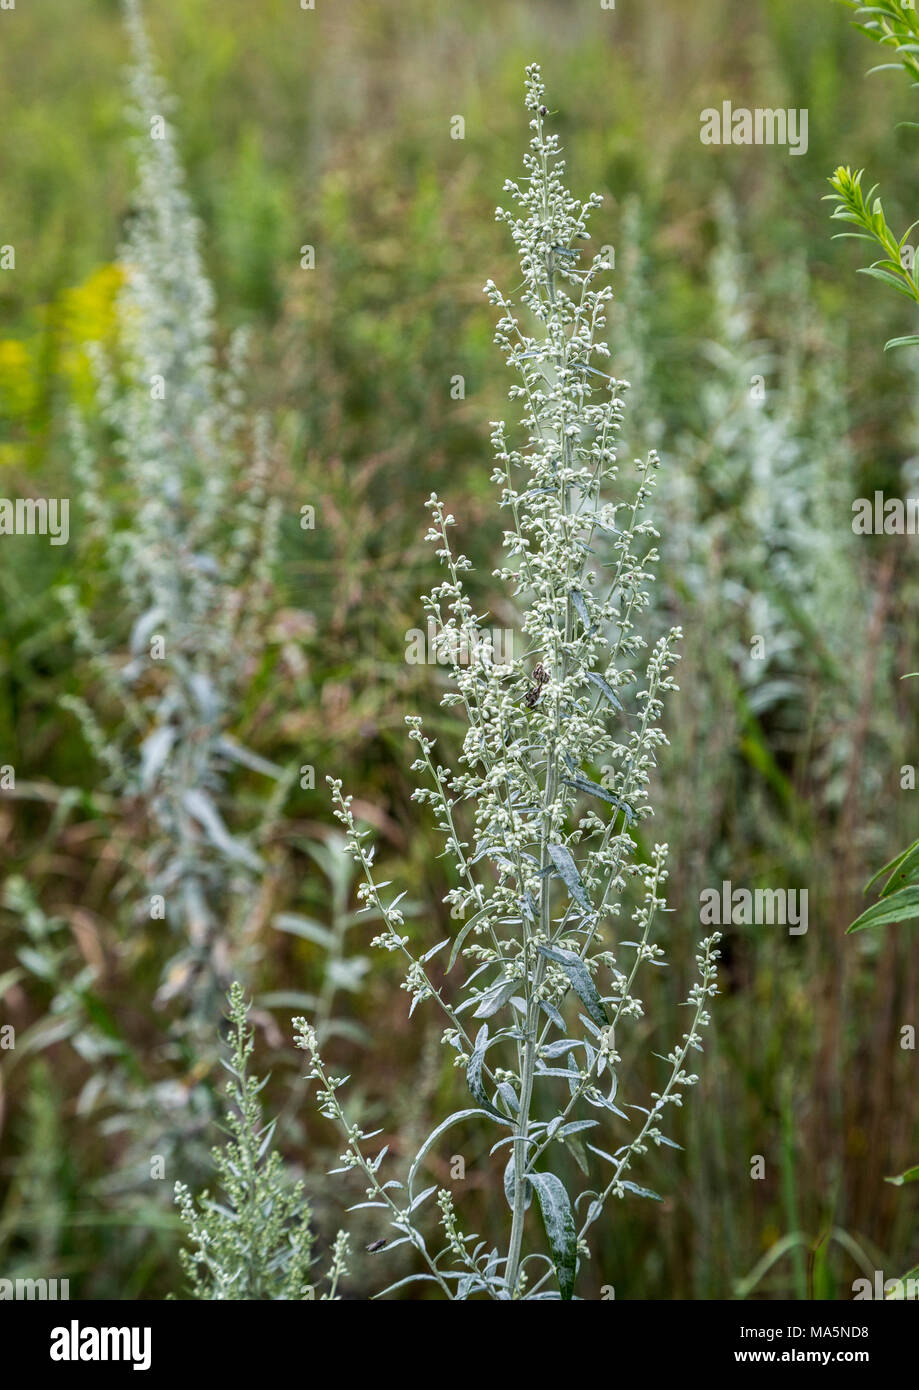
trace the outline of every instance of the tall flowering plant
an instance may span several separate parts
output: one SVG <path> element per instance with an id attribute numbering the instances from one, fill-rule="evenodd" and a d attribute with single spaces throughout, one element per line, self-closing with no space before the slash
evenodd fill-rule
<path id="1" fill-rule="evenodd" d="M 649 1145 L 675 1145 L 665 1132 L 668 1110 L 696 1080 L 686 1061 L 699 1048 L 716 977 L 717 934 L 700 943 L 686 1031 L 662 1058 L 660 1088 L 640 1099 L 626 1094 L 629 1026 L 644 1016 L 638 989 L 642 967 L 664 961 L 654 935 L 665 901 L 667 845 L 646 845 L 642 832 L 658 750 L 666 741 L 659 723 L 681 632 L 674 627 L 649 650 L 640 632 L 658 535 L 647 515 L 659 461 L 655 453 L 636 463 L 636 485 L 624 489 L 615 453 L 627 386 L 604 370 L 610 352 L 601 337 L 611 290 L 598 283 L 608 266 L 602 255 L 584 258 L 588 219 L 602 201 L 596 193 L 581 203 L 565 188 L 557 134 L 549 134 L 540 68 L 527 68 L 526 103 L 532 134 L 521 181 L 505 184 L 515 210 L 497 209 L 518 251 L 524 287 L 516 304 L 489 279 L 484 290 L 499 313 L 495 342 L 518 377 L 509 394 L 523 409 L 516 443 L 504 421 L 493 424 L 494 478 L 507 519 L 504 564 L 496 572 L 520 605 L 521 652 L 499 665 L 463 585 L 471 562 L 450 543 L 454 519 L 432 494 L 430 538 L 447 573 L 424 602 L 442 651 L 475 653 L 474 661 L 451 660 L 452 684 L 443 704 L 460 707 L 467 726 L 457 769 L 443 766 L 418 716 L 407 720 L 421 783 L 413 796 L 433 813 L 457 877 L 446 898 L 459 925 L 457 934 L 416 955 L 396 896 L 376 877 L 370 833 L 357 825 L 340 782 L 330 779 L 335 809 L 363 878 L 360 897 L 385 924 L 374 944 L 405 956 L 410 1009 L 430 1000 L 445 1016 L 444 1042 L 465 1074 L 470 1100 L 438 1124 L 416 1152 L 405 1183 L 385 1176 L 386 1150 L 373 1154 L 370 1135 L 349 1121 L 340 1094 L 344 1081 L 328 1073 L 309 1022 L 295 1019 L 297 1043 L 308 1052 L 322 1111 L 344 1131 L 343 1168 L 364 1174 L 368 1201 L 395 1233 L 383 1250 L 410 1241 L 420 1266 L 407 1280 L 433 1281 L 447 1298 L 572 1298 L 591 1232 L 613 1198 L 658 1196 L 632 1180 L 633 1167 Z M 420 1182 L 425 1159 L 453 1125 L 492 1126 L 507 1200 L 507 1229 L 481 1236 L 462 1230 L 456 1193 Z M 576 1194 L 563 1180 L 565 1148 L 577 1154 L 589 1174 Z M 427 1230 L 427 1207 L 436 1193 L 442 1236 L 436 1249 Z"/>

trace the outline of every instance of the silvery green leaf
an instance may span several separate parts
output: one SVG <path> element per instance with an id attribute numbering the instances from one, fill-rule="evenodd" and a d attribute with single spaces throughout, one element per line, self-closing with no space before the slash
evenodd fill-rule
<path id="1" fill-rule="evenodd" d="M 573 1134 L 598 1125 L 599 1121 L 584 1119 L 565 1123 L 558 1131 L 558 1137 L 565 1138 Z"/>
<path id="2" fill-rule="evenodd" d="M 407 1185 L 410 1193 L 413 1181 L 421 1162 L 440 1135 L 455 1124 L 474 1115 L 485 1115 L 491 1118 L 496 1118 L 492 1113 L 476 1107 L 454 1112 L 431 1132 L 418 1150 L 412 1163 L 407 1180 Z M 499 1117 L 505 1125 L 511 1123 L 507 1118 Z"/>
<path id="3" fill-rule="evenodd" d="M 149 790 L 165 763 L 176 739 L 176 728 L 171 725 L 160 725 L 145 738 L 140 746 L 140 779 L 142 787 Z"/>
<path id="4" fill-rule="evenodd" d="M 569 1052 L 567 1059 L 568 1063 L 568 1067 L 573 1076 L 569 1080 L 569 1089 L 572 1096 L 576 1095 L 578 1083 L 573 1078 L 579 1076 L 576 1061 L 573 1053 Z"/>
<path id="5" fill-rule="evenodd" d="M 245 865 L 254 871 L 262 870 L 262 862 L 258 855 L 242 842 L 231 835 L 210 798 L 207 794 L 196 788 L 185 790 L 183 797 L 183 803 L 187 811 L 198 821 L 213 844 L 230 858 Z"/>
<path id="6" fill-rule="evenodd" d="M 652 1199 L 656 1201 L 662 1201 L 661 1196 L 652 1190 L 641 1187 L 632 1182 L 627 1180 L 623 1180 L 620 1185 L 626 1190 L 641 1197 Z"/>
<path id="7" fill-rule="evenodd" d="M 215 719 L 221 710 L 221 700 L 219 694 L 210 678 L 201 672 L 194 672 L 189 678 L 189 686 L 197 706 L 206 719 Z"/>
<path id="8" fill-rule="evenodd" d="M 240 1213 L 235 1211 L 216 1201 L 208 1198 L 205 1203 L 208 1210 L 214 1213 L 218 1213 L 227 1220 L 233 1223 L 238 1223 L 241 1218 Z"/>
<path id="9" fill-rule="evenodd" d="M 519 1109 L 519 1101 L 512 1085 L 507 1081 L 500 1081 L 497 1086 L 498 1093 L 502 1096 L 512 1113 L 516 1113 Z"/>
<path id="10" fill-rule="evenodd" d="M 597 989 L 583 960 L 573 952 L 559 948 L 540 945 L 536 948 L 545 957 L 560 965 L 568 977 L 571 985 L 595 1022 L 602 1025 L 608 1025 L 610 1021 Z"/>
<path id="11" fill-rule="evenodd" d="M 282 767 L 263 758 L 247 749 L 228 736 L 221 736 L 217 741 L 217 749 L 232 761 L 277 780 L 284 776 Z"/>
<path id="12" fill-rule="evenodd" d="M 326 949 L 330 949 L 334 943 L 334 935 L 331 930 L 314 919 L 299 914 L 289 913 L 279 913 L 272 920 L 271 925 L 276 929 L 285 933 L 295 935 L 319 945 Z"/>
<path id="13" fill-rule="evenodd" d="M 74 1018 L 49 1016 L 30 1027 L 16 1042 L 17 1052 L 23 1055 L 49 1047 L 55 1043 L 71 1036 L 77 1025 Z"/>
<path id="14" fill-rule="evenodd" d="M 23 946 L 17 950 L 17 957 L 28 970 L 39 979 L 53 979 L 54 971 L 51 961 L 46 959 L 41 953 L 28 946 Z"/>
<path id="15" fill-rule="evenodd" d="M 466 1072 L 467 1083 L 474 1098 L 482 1107 L 502 1119 L 505 1119 L 489 1099 L 482 1081 L 482 1073 L 484 1058 L 488 1043 L 489 1032 L 487 1024 L 483 1024 L 478 1033 Z"/>
<path id="16" fill-rule="evenodd" d="M 623 707 L 615 692 L 605 679 L 597 672 L 590 670 L 584 670 L 582 673 L 584 679 L 588 680 L 593 684 L 603 693 L 606 698 L 616 709 L 621 710 Z"/>
<path id="17" fill-rule="evenodd" d="M 565 1054 L 570 1049 L 584 1044 L 572 1039 L 564 1039 L 544 1046 L 541 1050 L 542 1056 L 552 1058 Z"/>
<path id="18" fill-rule="evenodd" d="M 546 1232 L 555 1265 L 561 1295 L 564 1300 L 572 1299 L 577 1263 L 577 1236 L 569 1197 L 562 1182 L 555 1174 L 531 1172 L 529 1178 L 536 1191 Z"/>
<path id="19" fill-rule="evenodd" d="M 486 961 L 476 968 L 468 977 L 465 983 L 467 987 L 481 974 L 493 968 L 494 962 Z M 475 1002 L 473 999 L 468 1002 Z"/>
<path id="20" fill-rule="evenodd" d="M 562 1016 L 554 1006 L 546 1001 L 540 1000 L 540 1007 L 554 1025 L 562 1031 L 565 1031 L 565 1022 Z"/>
<path id="21" fill-rule="evenodd" d="M 421 963 L 426 963 L 444 947 L 448 944 L 450 938 L 445 938 L 432 947 L 420 957 Z"/>
<path id="22" fill-rule="evenodd" d="M 409 1214 L 414 1213 L 438 1188 L 438 1184 L 434 1184 L 425 1189 L 412 1200 L 408 1209 Z"/>
<path id="23" fill-rule="evenodd" d="M 587 1142 L 587 1148 L 592 1152 L 608 1161 L 611 1165 L 616 1166 L 616 1160 L 607 1152 Z"/>
<path id="24" fill-rule="evenodd" d="M 587 635 L 591 635 L 596 629 L 596 624 L 591 625 L 590 618 L 586 603 L 583 595 L 579 589 L 571 589 L 570 594 L 573 605 L 584 626 Z"/>
<path id="25" fill-rule="evenodd" d="M 422 1281 L 431 1282 L 436 1282 L 434 1275 L 417 1273 L 406 1277 L 392 1284 L 379 1293 L 373 1295 L 374 1300 L 382 1298 L 399 1288 L 414 1282 Z"/>
<path id="26" fill-rule="evenodd" d="M 588 1087 L 584 1093 L 584 1099 L 595 1108 L 604 1108 L 625 1121 L 629 1118 L 621 1109 L 617 1107 L 610 1096 L 604 1094 L 595 1087 Z"/>
<path id="27" fill-rule="evenodd" d="M 627 823 L 631 824 L 634 819 L 634 811 L 629 805 L 607 789 L 579 774 L 571 778 L 562 779 L 564 783 L 582 792 L 601 798 L 623 812 Z"/>
<path id="28" fill-rule="evenodd" d="M 573 857 L 565 845 L 558 844 L 550 844 L 546 848 L 556 870 L 562 879 L 572 898 L 587 912 L 591 912 L 591 905 Z"/>
<path id="29" fill-rule="evenodd" d="M 589 1175 L 589 1165 L 583 1143 L 578 1134 L 566 1134 L 563 1141 L 573 1156 L 580 1170 L 585 1177 Z"/>
<path id="30" fill-rule="evenodd" d="M 464 941 L 477 922 L 486 914 L 484 909 L 478 912 L 464 924 L 454 941 L 451 951 L 447 967 L 447 973 L 451 970 Z"/>
<path id="31" fill-rule="evenodd" d="M 147 646 L 149 638 L 153 635 L 162 618 L 162 610 L 157 607 L 152 607 L 139 617 L 133 626 L 129 641 L 131 653 L 137 655 Z"/>
<path id="32" fill-rule="evenodd" d="M 329 981 L 335 988 L 350 992 L 355 992 L 360 989 L 363 977 L 370 967 L 370 961 L 364 956 L 353 956 L 345 958 L 334 959 L 328 962 L 327 971 Z"/>
<path id="33" fill-rule="evenodd" d="M 515 1187 L 515 1161 L 512 1154 L 504 1170 L 504 1189 L 509 1208 L 513 1211 Z M 524 1184 L 524 1210 L 529 1209 L 532 1199 L 532 1184 L 525 1177 Z"/>
<path id="34" fill-rule="evenodd" d="M 257 1158 L 261 1159 L 272 1141 L 278 1120 L 276 1118 L 269 1123 L 263 1134 L 257 1153 Z"/>
<path id="35" fill-rule="evenodd" d="M 489 1018 L 508 1001 L 521 982 L 517 979 L 511 980 L 501 980 L 483 994 L 472 1017 Z"/>
<path id="36" fill-rule="evenodd" d="M 494 1144 L 489 1151 L 489 1155 L 493 1155 L 496 1152 L 503 1146 L 513 1144 L 517 1136 L 510 1134 L 503 1137 Z M 540 1127 L 536 1124 L 531 1124 L 531 1132 L 526 1138 L 525 1142 L 528 1147 L 536 1147 L 538 1141 L 535 1136 L 535 1132 Z"/>

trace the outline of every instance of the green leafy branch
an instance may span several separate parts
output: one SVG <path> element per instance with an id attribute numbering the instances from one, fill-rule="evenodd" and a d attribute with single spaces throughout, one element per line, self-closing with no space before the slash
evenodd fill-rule
<path id="1" fill-rule="evenodd" d="M 852 172 L 847 166 L 839 166 L 829 181 L 834 191 L 825 198 L 836 203 L 831 218 L 855 224 L 861 231 L 838 233 L 834 239 L 847 238 L 865 240 L 879 247 L 885 254 L 870 266 L 860 268 L 859 272 L 880 280 L 919 304 L 919 283 L 916 278 L 916 264 L 904 266 L 902 252 L 917 221 L 898 239 L 887 222 L 880 197 L 875 197 L 877 184 L 866 194 L 861 186 L 863 171 Z M 919 335 L 910 335 L 889 340 L 885 345 L 885 351 L 895 347 L 919 344 Z"/>
<path id="2" fill-rule="evenodd" d="M 861 188 L 862 170 L 853 173 L 848 166 L 839 166 L 829 180 L 833 192 L 825 198 L 836 204 L 832 214 L 833 219 L 847 221 L 859 227 L 859 232 L 839 232 L 838 236 L 866 240 L 880 247 L 885 254 L 870 266 L 860 268 L 860 272 L 881 280 L 914 301 L 919 303 L 919 285 L 915 277 L 915 263 L 908 267 L 903 264 L 903 250 L 916 222 L 898 239 L 889 226 L 879 197 L 875 197 L 877 184 L 866 195 Z M 870 73 L 900 68 L 915 80 L 913 85 L 919 86 L 919 16 L 913 8 L 903 6 L 900 0 L 881 0 L 875 5 L 862 5 L 856 0 L 843 0 L 858 15 L 854 27 L 868 38 L 896 54 L 896 61 L 882 63 L 870 69 Z M 888 340 L 885 349 L 919 344 L 919 335 L 909 335 Z M 919 128 L 913 121 L 901 123 Z"/>
<path id="3" fill-rule="evenodd" d="M 898 60 L 881 64 L 870 70 L 871 73 L 891 69 L 902 69 L 919 82 L 919 16 L 914 9 L 901 5 L 900 0 L 882 0 L 872 5 L 862 5 L 856 0 L 845 0 L 849 7 L 855 10 L 861 22 L 854 22 L 854 27 L 874 42 L 887 48 L 893 48 Z"/>
<path id="4" fill-rule="evenodd" d="M 857 918 L 847 930 L 847 934 L 875 926 L 895 924 L 907 919 L 919 917 L 919 839 L 881 869 L 866 886 L 866 892 L 885 874 L 889 875 L 877 901 Z"/>

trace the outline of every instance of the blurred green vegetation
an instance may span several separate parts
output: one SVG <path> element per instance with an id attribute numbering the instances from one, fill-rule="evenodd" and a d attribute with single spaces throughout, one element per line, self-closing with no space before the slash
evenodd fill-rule
<path id="1" fill-rule="evenodd" d="M 288 0 L 149 0 L 146 13 L 162 71 L 179 101 L 175 116 L 224 331 L 252 327 L 251 402 L 274 420 L 283 462 L 273 483 L 284 503 L 275 633 L 281 684 L 253 690 L 247 732 L 263 757 L 315 766 L 317 789 L 294 788 L 274 835 L 272 905 L 334 927 L 345 907 L 315 847 L 331 833 L 323 776 L 340 775 L 381 837 L 380 856 L 416 902 L 410 929 L 432 944 L 454 928 L 441 902 L 448 874 L 412 801 L 403 714 L 418 709 L 452 749 L 457 730 L 438 708 L 438 669 L 405 664 L 405 631 L 421 625 L 418 595 L 435 580 L 422 503 L 435 488 L 453 512 L 485 606 L 511 621 L 490 588 L 501 525 L 492 503 L 488 422 L 505 414 L 506 384 L 481 286 L 487 276 L 514 285 L 511 249 L 492 220 L 505 177 L 517 175 L 524 136 L 520 98 L 524 63 L 542 62 L 575 189 L 608 194 L 595 228 L 620 251 L 627 200 L 640 198 L 645 290 L 643 329 L 665 470 L 681 439 L 705 439 L 717 194 L 732 191 L 755 337 L 782 347 L 802 310 L 788 264 L 803 257 L 810 283 L 798 338 L 817 365 L 834 343 L 843 363 L 840 421 L 860 490 L 896 489 L 901 464 L 919 450 L 915 368 L 880 353 L 884 340 L 911 329 L 907 311 L 854 276 L 855 254 L 832 238 L 822 194 L 836 164 L 870 165 L 895 226 L 915 217 L 914 131 L 893 129 L 915 109 L 911 92 L 892 75 L 863 76 L 870 59 L 842 8 L 821 0 L 659 0 L 653 5 L 401 0 L 397 6 L 342 0 L 305 12 Z M 670 841 L 675 977 L 658 980 L 647 1014 L 679 1022 L 700 886 L 730 879 L 809 886 L 812 923 L 805 939 L 734 928 L 727 936 L 723 993 L 679 1138 L 687 1153 L 649 1155 L 648 1179 L 667 1199 L 652 1213 L 624 1202 L 609 1222 L 592 1280 L 628 1298 L 846 1297 L 862 1263 L 892 1273 L 919 1258 L 915 1199 L 882 1183 L 914 1159 L 919 1121 L 914 1054 L 898 1048 L 899 1028 L 915 1020 L 919 957 L 908 935 L 844 941 L 866 878 L 916 830 L 898 767 L 917 758 L 916 696 L 893 687 L 901 670 L 915 669 L 916 573 L 913 554 L 866 541 L 866 576 L 850 621 L 856 696 L 838 666 L 810 676 L 796 704 L 753 712 L 705 604 L 676 596 L 687 650 L 664 759 L 657 836 Z M 0 80 L 7 95 L 0 150 L 6 192 L 0 242 L 16 246 L 16 271 L 0 271 L 0 478 L 4 495 L 68 495 L 67 405 L 90 391 L 86 344 L 109 337 L 121 229 L 131 214 L 132 173 L 123 114 L 125 44 L 116 0 L 52 0 L 1 15 Z M 75 561 L 35 538 L 0 551 L 0 764 L 15 765 L 20 794 L 0 799 L 5 873 L 22 876 L 77 958 L 97 970 L 96 995 L 118 1035 L 142 1055 L 156 1036 L 149 960 L 124 968 L 117 867 L 139 852 L 129 813 L 90 793 L 100 775 L 58 699 L 83 680 L 54 590 Z M 119 1131 L 99 1129 L 77 1101 L 94 1064 L 54 1041 L 16 1052 L 3 1068 L 0 1262 L 17 1272 L 69 1275 L 77 1297 L 156 1297 L 177 1286 L 174 1219 L 160 1194 L 129 1210 L 98 1179 L 119 1169 Z M 401 1155 L 413 1130 L 457 1092 L 459 1078 L 418 1040 L 390 962 L 377 959 L 341 1007 L 367 1035 L 338 1037 L 334 1064 L 359 1071 L 363 1103 Z M 259 931 L 260 1047 L 271 1059 L 276 1107 L 285 1109 L 288 1156 L 313 1179 L 332 1140 L 302 1094 L 288 1102 L 298 1068 L 279 991 L 323 991 L 325 956 L 313 939 Z M 719 102 L 809 109 L 809 152 L 701 145 L 698 113 Z M 1 1017 L 23 1037 L 45 1016 L 54 988 L 19 979 L 6 986 Z M 465 1154 L 483 1228 L 505 1199 L 482 1154 Z M 834 740 L 841 748 L 843 794 L 830 796 L 815 762 Z M 21 916 L 6 905 L 0 975 L 14 964 Z M 326 1243 L 335 1221 L 322 1190 L 312 1201 Z M 834 683 L 845 711 L 837 724 L 819 714 Z M 702 449 L 701 482 L 711 486 L 719 460 Z M 316 507 L 316 529 L 300 530 L 301 506 Z M 315 247 L 315 270 L 300 269 L 301 246 Z M 359 1261 L 351 1292 L 363 1293 L 369 1274 Z M 751 1160 L 762 1154 L 767 1178 L 751 1181 Z M 348 928 L 363 956 L 372 932 Z M 465 139 L 450 139 L 453 116 L 464 116 Z"/>

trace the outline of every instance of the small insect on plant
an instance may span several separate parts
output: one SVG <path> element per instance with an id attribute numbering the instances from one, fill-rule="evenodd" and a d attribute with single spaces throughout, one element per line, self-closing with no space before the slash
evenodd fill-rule
<path id="1" fill-rule="evenodd" d="M 543 686 L 548 683 L 549 677 L 543 665 L 539 662 L 532 673 L 532 682 L 528 687 L 525 699 L 528 708 L 535 708 L 540 698 Z"/>
<path id="2" fill-rule="evenodd" d="M 516 305 L 489 279 L 484 290 L 499 314 L 495 343 L 518 378 L 509 396 L 523 405 L 517 444 L 502 421 L 493 425 L 494 480 L 507 518 L 504 565 L 496 572 L 522 610 L 523 655 L 508 667 L 451 661 L 446 707 L 458 706 L 467 723 L 457 770 L 442 765 L 418 716 L 406 719 L 422 783 L 412 795 L 431 810 L 456 876 L 445 900 L 461 925 L 456 935 L 417 955 L 399 903 L 375 877 L 374 850 L 338 780 L 330 779 L 334 807 L 363 878 L 359 897 L 384 926 L 373 944 L 406 958 L 410 1015 L 424 1002 L 444 1013 L 444 1036 L 471 1098 L 438 1123 L 415 1153 L 405 1180 L 385 1175 L 386 1155 L 346 1114 L 342 1079 L 328 1074 L 313 1026 L 295 1019 L 296 1042 L 308 1053 L 321 1111 L 345 1136 L 341 1171 L 362 1174 L 368 1206 L 389 1230 L 380 1254 L 409 1243 L 417 1255 L 417 1269 L 382 1292 L 420 1281 L 449 1299 L 571 1299 L 590 1251 L 590 1228 L 611 1217 L 611 1198 L 660 1199 L 630 1176 L 649 1145 L 679 1147 L 664 1130 L 669 1111 L 697 1079 L 685 1062 L 699 1048 L 716 982 L 717 934 L 699 944 L 697 981 L 688 989 L 687 1031 L 659 1057 L 662 1078 L 650 1095 L 629 1094 L 636 1034 L 643 1048 L 650 1030 L 637 989 L 641 967 L 664 959 L 652 936 L 665 900 L 667 845 L 645 843 L 638 827 L 650 815 L 649 786 L 664 737 L 659 724 L 681 633 L 672 628 L 649 650 L 640 630 L 659 535 L 645 514 L 659 468 L 656 453 L 637 463 L 632 487 L 620 482 L 615 445 L 623 414 L 625 385 L 594 364 L 610 356 L 601 336 L 611 289 L 596 286 L 608 266 L 601 255 L 583 259 L 589 216 L 602 202 L 597 194 L 580 203 L 565 188 L 557 135 L 548 133 L 540 68 L 527 68 L 526 99 L 531 135 L 522 181 L 505 184 L 517 211 L 497 210 L 518 251 L 524 289 Z M 459 1127 L 490 1146 L 493 1181 L 506 1196 L 506 1220 L 481 1235 L 464 1230 L 460 1216 L 462 1188 L 422 1184 L 424 1162 L 447 1142 L 456 1153 Z M 454 519 L 432 494 L 430 538 L 447 573 L 424 602 L 438 642 L 446 653 L 481 649 L 485 618 L 477 617 L 462 582 L 471 562 L 450 545 Z M 434 960 L 464 976 L 455 989 L 432 981 L 428 966 Z M 568 1190 L 575 1151 L 590 1171 L 578 1192 Z M 431 1216 L 436 1196 L 441 1237 Z"/>

